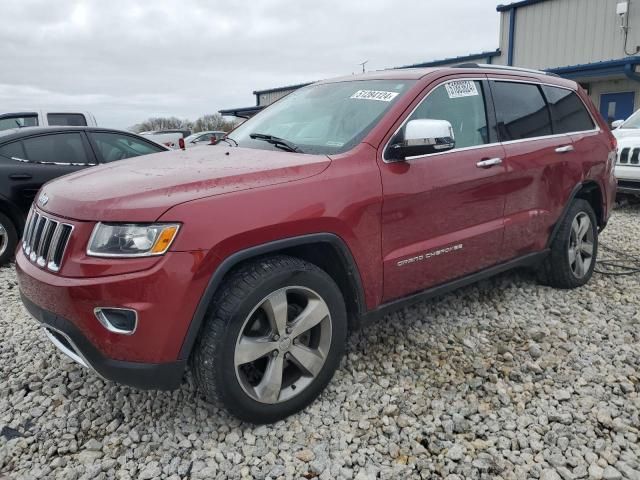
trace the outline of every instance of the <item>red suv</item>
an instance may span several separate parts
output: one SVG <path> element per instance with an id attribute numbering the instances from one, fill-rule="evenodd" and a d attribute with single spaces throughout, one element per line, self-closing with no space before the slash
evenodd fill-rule
<path id="1" fill-rule="evenodd" d="M 468 65 L 460 68 L 391 70 L 319 82 L 290 94 L 236 129 L 218 145 L 123 161 L 72 174 L 44 186 L 31 212 L 16 264 L 23 301 L 56 347 L 105 378 L 140 388 L 172 389 L 178 387 L 189 363 L 202 393 L 244 420 L 259 423 L 276 421 L 310 404 L 329 382 L 343 355 L 348 328 L 403 306 L 519 266 L 535 267 L 544 281 L 557 288 L 578 288 L 590 279 L 595 264 L 599 231 L 606 226 L 615 192 L 615 140 L 583 90 L 576 83 L 537 71 Z"/>

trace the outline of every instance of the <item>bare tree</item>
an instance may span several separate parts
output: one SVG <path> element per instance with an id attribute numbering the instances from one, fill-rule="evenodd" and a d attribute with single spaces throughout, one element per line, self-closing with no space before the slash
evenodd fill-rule
<path id="1" fill-rule="evenodd" d="M 236 122 L 226 120 L 219 113 L 203 115 L 194 122 L 184 119 L 180 119 L 176 117 L 154 117 L 130 127 L 131 131 L 136 132 L 151 131 L 169 129 L 185 129 L 197 133 L 203 131 L 230 131 L 236 126 Z"/>
<path id="2" fill-rule="evenodd" d="M 148 119 L 145 121 L 130 127 L 131 131 L 138 132 L 171 129 L 183 129 L 192 130 L 192 123 L 188 120 L 175 117 L 154 117 Z"/>
<path id="3" fill-rule="evenodd" d="M 222 117 L 222 115 L 217 113 L 213 114 L 208 114 L 201 117 L 196 120 L 193 124 L 193 132 L 208 131 L 229 131 L 235 127 L 235 123 L 231 121 L 228 121 Z"/>

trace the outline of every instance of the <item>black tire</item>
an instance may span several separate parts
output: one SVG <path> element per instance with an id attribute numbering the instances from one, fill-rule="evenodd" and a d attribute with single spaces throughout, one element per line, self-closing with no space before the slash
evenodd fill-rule
<path id="1" fill-rule="evenodd" d="M 18 236 L 16 228 L 12 221 L 4 214 L 0 212 L 0 267 L 6 264 L 13 258 L 18 241 Z"/>
<path id="2" fill-rule="evenodd" d="M 597 220 L 592 207 L 586 200 L 576 199 L 572 203 L 561 223 L 556 235 L 551 245 L 550 254 L 545 260 L 541 268 L 539 278 L 542 283 L 561 289 L 571 289 L 579 287 L 587 283 L 591 278 L 596 262 L 598 247 L 598 237 Z M 584 218 L 585 215 L 589 220 L 588 228 L 592 237 L 592 252 L 588 267 L 582 269 L 582 275 L 576 272 L 576 264 L 569 259 L 576 256 L 571 254 L 570 249 L 576 250 L 572 244 L 575 236 L 572 232 L 574 222 L 578 218 Z"/>
<path id="3" fill-rule="evenodd" d="M 319 395 L 330 381 L 344 353 L 347 331 L 347 317 L 344 299 L 337 285 L 327 273 L 314 265 L 293 257 L 282 255 L 275 255 L 250 261 L 229 274 L 223 285 L 214 297 L 195 347 L 192 363 L 197 385 L 208 401 L 222 407 L 242 420 L 257 424 L 275 422 L 303 409 Z M 238 366 L 236 355 L 237 343 L 248 336 L 247 328 L 262 320 L 250 320 L 256 315 L 268 316 L 263 309 L 264 300 L 283 291 L 287 301 L 286 320 L 302 318 L 303 307 L 296 307 L 289 290 L 301 287 L 319 296 L 329 313 L 322 321 L 322 334 L 318 337 L 317 330 L 308 335 L 324 339 L 322 351 L 328 351 L 317 374 L 305 376 L 303 382 L 292 380 L 288 389 L 291 398 L 283 397 L 284 387 L 278 394 L 276 403 L 264 403 L 251 396 L 257 389 L 252 391 L 242 370 L 245 366 Z M 249 364 L 252 369 L 258 362 L 267 362 L 262 374 L 266 379 L 266 371 L 278 355 L 282 354 L 286 372 L 296 372 L 294 348 L 299 348 L 301 336 L 294 340 L 295 333 L 288 327 L 286 333 L 278 344 L 291 340 L 291 353 L 287 350 L 276 350 Z M 296 383 L 305 384 L 296 393 Z M 268 332 L 269 341 L 274 339 L 273 332 Z M 326 331 L 331 332 L 327 341 Z M 267 318 L 267 325 L 272 325 Z"/>

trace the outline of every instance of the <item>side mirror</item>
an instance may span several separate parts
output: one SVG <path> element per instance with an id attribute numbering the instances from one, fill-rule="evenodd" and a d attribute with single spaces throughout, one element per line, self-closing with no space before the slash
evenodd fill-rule
<path id="1" fill-rule="evenodd" d="M 453 129 L 450 123 L 445 120 L 425 119 L 409 120 L 404 129 L 404 139 L 397 143 L 392 144 L 388 147 L 386 157 L 393 161 L 402 161 L 409 157 L 441 152 L 455 148 L 455 143 Z"/>
<path id="2" fill-rule="evenodd" d="M 615 129 L 620 127 L 624 122 L 624 120 L 614 120 L 611 125 L 612 129 Z"/>

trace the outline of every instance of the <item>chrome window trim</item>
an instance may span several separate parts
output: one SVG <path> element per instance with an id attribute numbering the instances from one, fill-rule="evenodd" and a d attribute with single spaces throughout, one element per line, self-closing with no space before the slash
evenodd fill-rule
<path id="1" fill-rule="evenodd" d="M 531 80 L 516 80 L 505 78 L 487 76 L 483 78 L 477 77 L 469 77 L 449 79 L 437 85 L 423 97 L 421 101 L 415 106 L 400 125 L 389 138 L 382 151 L 382 159 L 384 163 L 398 163 L 398 160 L 389 160 L 385 157 L 385 153 L 389 147 L 391 139 L 401 130 L 408 121 L 411 116 L 436 89 L 448 83 L 464 80 L 475 81 L 499 81 L 515 83 L 522 83 L 534 85 L 542 85 L 564 89 L 576 94 L 578 98 L 589 115 L 595 127 L 594 129 L 541 136 L 522 139 L 503 141 L 452 149 L 446 151 L 408 157 L 405 160 L 407 161 L 436 156 L 444 155 L 449 153 L 472 150 L 524 142 L 563 137 L 574 134 L 597 133 L 601 130 L 592 113 L 577 93 L 571 88 L 546 82 L 542 82 Z"/>

